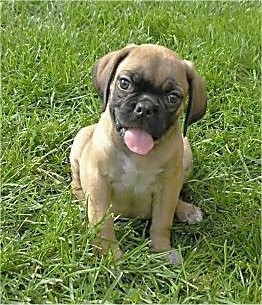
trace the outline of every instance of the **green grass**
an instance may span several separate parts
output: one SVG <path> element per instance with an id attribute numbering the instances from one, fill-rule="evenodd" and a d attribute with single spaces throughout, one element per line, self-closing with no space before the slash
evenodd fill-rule
<path id="1" fill-rule="evenodd" d="M 2 5 L 1 21 L 2 69 L 2 134 L 1 273 L 1 303 L 56 303 L 260 303 L 261 286 L 260 233 L 260 111 L 260 2 L 139 2 L 5 1 Z M 87 229 L 84 215 L 72 201 L 68 156 L 73 137 L 80 128 L 98 120 L 101 105 L 91 85 L 91 70 L 95 60 L 104 54 L 132 42 L 139 43 L 159 43 L 178 51 L 182 57 L 194 61 L 198 71 L 205 78 L 208 91 L 208 112 L 204 120 L 190 128 L 195 161 L 194 175 L 185 188 L 186 198 L 200 206 L 204 213 L 204 221 L 198 225 L 173 224 L 173 245 L 180 250 L 184 258 L 184 264 L 178 268 L 163 262 L 160 257 L 150 253 L 148 245 L 148 224 L 141 221 L 120 221 L 116 223 L 117 236 L 126 254 L 121 264 L 114 264 L 111 256 L 93 257 L 90 242 L 96 231 Z"/>

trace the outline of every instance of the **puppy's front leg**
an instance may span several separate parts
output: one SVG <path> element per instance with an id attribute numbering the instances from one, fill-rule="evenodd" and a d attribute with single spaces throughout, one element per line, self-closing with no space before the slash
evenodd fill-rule
<path id="1" fill-rule="evenodd" d="M 167 251 L 171 250 L 170 240 L 171 230 L 173 222 L 174 214 L 178 203 L 180 190 L 182 185 L 182 175 L 175 175 L 166 179 L 166 183 L 164 183 L 162 187 L 162 191 L 158 192 L 155 197 L 153 202 L 152 219 L 152 224 L 150 229 L 151 245 L 152 250 L 155 252 Z M 169 261 L 175 264 L 181 264 L 181 259 L 178 252 L 174 250 L 168 256 Z"/>
<path id="2" fill-rule="evenodd" d="M 94 226 L 99 224 L 99 232 L 95 241 L 94 240 L 94 245 L 104 253 L 105 253 L 111 250 L 116 260 L 122 256 L 122 252 L 118 246 L 114 230 L 114 221 L 112 215 L 108 214 L 109 212 L 109 208 L 110 198 L 111 192 L 105 179 L 100 176 L 92 174 L 87 181 L 86 187 L 83 187 L 86 195 L 87 201 L 87 206 L 88 218 L 90 226 Z"/>

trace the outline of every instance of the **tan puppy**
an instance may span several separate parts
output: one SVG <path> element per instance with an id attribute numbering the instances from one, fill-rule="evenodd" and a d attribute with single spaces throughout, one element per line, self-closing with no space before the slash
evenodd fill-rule
<path id="1" fill-rule="evenodd" d="M 120 50 L 108 54 L 100 59 L 95 66 L 93 78 L 94 85 L 104 104 L 104 110 L 98 123 L 81 129 L 74 140 L 70 156 L 72 172 L 72 187 L 77 199 L 87 204 L 88 219 L 91 226 L 101 223 L 100 233 L 95 243 L 104 251 L 112 250 L 116 259 L 123 255 L 117 244 L 114 229 L 114 222 L 111 213 L 125 217 L 147 219 L 152 218 L 152 224 L 150 230 L 151 246 L 153 251 L 171 251 L 170 236 L 174 215 L 182 222 L 195 223 L 202 220 L 202 215 L 200 209 L 178 199 L 183 184 L 187 177 L 192 165 L 192 154 L 188 139 L 182 136 L 178 118 L 182 111 L 185 99 L 189 95 L 189 99 L 184 126 L 184 136 L 189 125 L 198 120 L 206 113 L 206 94 L 203 81 L 194 69 L 192 63 L 181 59 L 178 54 L 164 47 L 155 45 L 146 44 L 144 45 L 130 45 Z M 174 249 L 169 255 L 169 260 L 174 263 L 179 263 L 179 256 Z"/>

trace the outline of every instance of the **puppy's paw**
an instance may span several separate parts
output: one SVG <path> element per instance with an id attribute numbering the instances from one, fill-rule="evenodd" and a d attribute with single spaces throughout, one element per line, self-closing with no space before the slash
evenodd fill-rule
<path id="1" fill-rule="evenodd" d="M 117 261 L 122 258 L 123 254 L 124 254 L 122 250 L 120 248 L 115 242 L 111 242 L 103 240 L 103 242 L 93 242 L 93 252 L 95 255 L 99 255 L 103 254 L 106 255 L 110 252 L 113 257 L 114 261 Z"/>
<path id="2" fill-rule="evenodd" d="M 183 260 L 182 256 L 181 255 L 177 250 L 173 249 L 172 249 L 168 251 L 163 251 L 163 252 L 159 250 L 157 251 L 153 250 L 157 256 L 159 258 L 164 261 L 166 261 L 174 265 L 178 266 L 182 264 Z"/>
<path id="3" fill-rule="evenodd" d="M 123 256 L 124 253 L 123 252 L 119 247 L 117 247 L 111 250 L 113 255 L 114 261 L 116 261 L 120 260 Z"/>
<path id="4" fill-rule="evenodd" d="M 177 250 L 174 249 L 167 254 L 166 259 L 171 263 L 177 266 L 181 265 L 183 261 L 183 259 L 181 255 Z"/>
<path id="5" fill-rule="evenodd" d="M 176 218 L 179 220 L 179 221 L 188 223 L 189 224 L 195 224 L 202 221 L 203 220 L 203 216 L 201 211 L 200 208 L 186 202 L 184 202 L 181 200 L 180 199 L 175 213 Z"/>

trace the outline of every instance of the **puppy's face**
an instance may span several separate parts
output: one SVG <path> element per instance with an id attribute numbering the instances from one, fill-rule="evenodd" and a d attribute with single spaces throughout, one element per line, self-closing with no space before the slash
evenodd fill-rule
<path id="1" fill-rule="evenodd" d="M 164 47 L 152 45 L 143 45 L 139 46 L 132 46 L 122 49 L 118 55 L 114 52 L 109 54 L 109 62 L 105 56 L 101 76 L 110 64 L 110 58 L 115 58 L 111 64 L 110 72 L 107 72 L 106 80 L 99 80 L 99 68 L 103 64 L 98 62 L 98 66 L 95 70 L 95 77 L 94 84 L 98 91 L 103 93 L 104 103 L 109 106 L 111 118 L 115 126 L 116 131 L 120 134 L 128 148 L 132 151 L 139 154 L 146 154 L 153 148 L 154 142 L 160 140 L 174 124 L 178 117 L 183 107 L 183 101 L 189 92 L 188 67 L 187 62 L 182 60 L 176 53 Z M 205 96 L 202 102 L 205 103 Z"/>
<path id="2" fill-rule="evenodd" d="M 127 129 L 134 128 L 141 129 L 150 134 L 154 140 L 159 140 L 175 122 L 181 110 L 184 98 L 188 90 L 188 85 L 185 66 L 182 61 L 175 56 L 173 52 L 153 52 L 149 50 L 144 50 L 142 54 L 136 50 L 132 50 L 126 59 L 123 60 L 117 69 L 115 77 L 111 87 L 111 93 L 109 101 L 110 112 L 118 132 L 124 134 Z"/>

